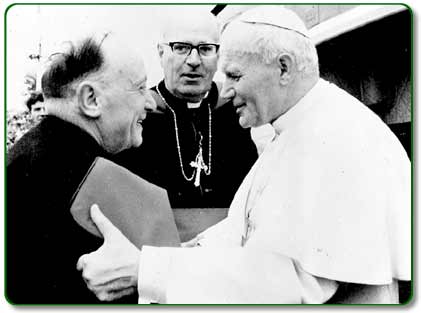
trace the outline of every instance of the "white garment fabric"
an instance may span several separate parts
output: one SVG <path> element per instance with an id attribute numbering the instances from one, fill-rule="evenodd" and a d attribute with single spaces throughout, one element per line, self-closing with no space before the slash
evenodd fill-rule
<path id="1" fill-rule="evenodd" d="M 251 137 L 253 141 L 256 146 L 258 153 L 258 155 L 261 155 L 267 145 L 271 142 L 275 135 L 275 131 L 271 124 L 264 124 L 264 125 L 256 127 L 251 128 Z"/>
<path id="2" fill-rule="evenodd" d="M 142 250 L 138 281 L 139 303 L 144 304 L 150 303 L 173 304 L 268 304 L 291 303 L 322 303 L 329 299 L 335 292 L 338 284 L 334 281 L 315 277 L 305 272 L 290 259 L 284 256 L 265 251 L 239 247 L 176 248 L 161 248 L 145 246 Z"/>
<path id="3" fill-rule="evenodd" d="M 334 85 L 320 79 L 316 86 L 291 109 L 272 124 L 277 136 L 266 147 L 236 193 L 227 218 L 199 235 L 201 248 L 143 248 L 139 271 L 139 294 L 141 298 L 164 303 L 323 303 L 331 297 L 337 288 L 337 281 L 371 285 L 385 285 L 393 283 L 393 279 L 411 280 L 411 180 L 409 159 L 399 141 L 382 121 L 359 101 Z"/>

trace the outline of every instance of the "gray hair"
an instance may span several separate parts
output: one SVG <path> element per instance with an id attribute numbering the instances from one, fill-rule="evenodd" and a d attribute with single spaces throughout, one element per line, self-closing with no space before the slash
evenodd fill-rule
<path id="1" fill-rule="evenodd" d="M 236 34 L 247 33 L 247 43 L 245 46 L 243 41 L 236 52 L 237 55 L 249 55 L 266 64 L 272 64 L 280 53 L 287 53 L 292 55 L 295 59 L 298 71 L 303 75 L 310 75 L 319 74 L 318 56 L 315 46 L 310 39 L 294 31 L 277 27 L 270 25 L 245 23 L 240 21 L 232 21 L 224 30 L 221 48 L 221 54 L 224 49 L 224 37 L 226 31 L 230 33 L 228 40 L 236 40 Z M 231 43 L 231 47 L 236 46 Z"/>

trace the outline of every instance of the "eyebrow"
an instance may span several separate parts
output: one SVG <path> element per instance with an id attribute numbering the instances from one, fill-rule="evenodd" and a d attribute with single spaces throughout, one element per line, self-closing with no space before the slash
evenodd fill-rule
<path id="1" fill-rule="evenodd" d="M 237 73 L 240 72 L 240 69 L 231 63 L 222 63 L 220 69 L 221 71 L 226 72 L 234 73 L 237 72 Z"/>

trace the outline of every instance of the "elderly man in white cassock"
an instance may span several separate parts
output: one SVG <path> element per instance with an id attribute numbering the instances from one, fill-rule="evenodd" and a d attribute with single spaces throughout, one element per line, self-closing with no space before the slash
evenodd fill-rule
<path id="1" fill-rule="evenodd" d="M 181 248 L 144 247 L 139 251 L 104 217 L 96 205 L 91 208 L 91 216 L 104 234 L 105 243 L 98 251 L 80 257 L 78 265 L 88 286 L 100 299 L 109 301 L 137 283 L 140 302 L 170 303 L 237 304 L 323 303 L 331 301 L 341 286 L 358 286 L 359 295 L 349 295 L 348 303 L 398 303 L 397 280 L 411 280 L 411 188 L 410 163 L 402 146 L 385 124 L 363 104 L 341 89 L 319 77 L 317 53 L 301 20 L 291 11 L 278 7 L 263 6 L 245 12 L 223 30 L 221 48 L 221 67 L 226 76 L 223 92 L 233 100 L 241 127 L 254 127 L 270 122 L 275 135 L 243 182 L 235 196 L 226 219 L 207 230 Z"/>

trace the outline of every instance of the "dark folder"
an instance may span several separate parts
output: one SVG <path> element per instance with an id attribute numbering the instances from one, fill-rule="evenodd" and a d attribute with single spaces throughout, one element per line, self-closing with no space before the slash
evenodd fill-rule
<path id="1" fill-rule="evenodd" d="M 81 226 L 94 235 L 102 236 L 90 217 L 90 208 L 92 204 L 96 203 L 107 218 L 134 244 L 139 248 L 144 245 L 175 247 L 180 245 L 179 235 L 174 221 L 174 217 L 168 199 L 167 192 L 163 189 L 146 181 L 128 170 L 108 160 L 97 157 L 73 197 L 70 210 L 73 217 Z"/>

